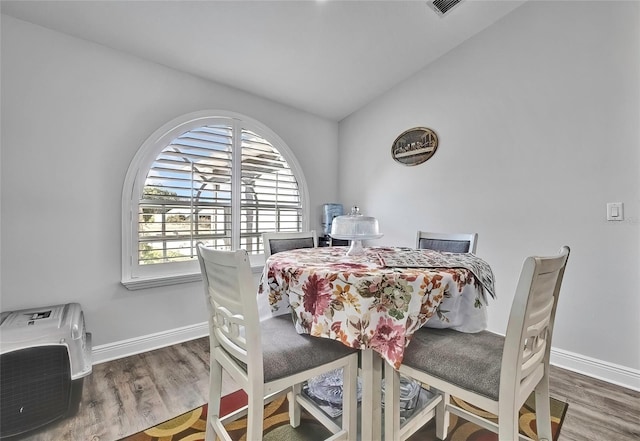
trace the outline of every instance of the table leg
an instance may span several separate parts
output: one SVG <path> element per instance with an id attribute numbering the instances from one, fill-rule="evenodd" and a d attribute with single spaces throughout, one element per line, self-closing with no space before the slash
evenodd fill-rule
<path id="1" fill-rule="evenodd" d="M 362 390 L 361 419 L 361 441 L 380 441 L 382 438 L 382 419 L 381 396 L 382 370 L 382 360 L 378 353 L 370 349 L 361 350 Z"/>

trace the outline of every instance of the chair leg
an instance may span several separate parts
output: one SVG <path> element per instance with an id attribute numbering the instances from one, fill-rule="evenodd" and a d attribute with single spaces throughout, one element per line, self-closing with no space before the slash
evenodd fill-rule
<path id="1" fill-rule="evenodd" d="M 291 387 L 291 390 L 287 393 L 287 397 L 289 409 L 289 413 L 290 425 L 295 428 L 300 425 L 301 417 L 301 407 L 297 400 L 297 396 L 301 394 L 302 390 L 302 385 L 299 383 Z"/>
<path id="2" fill-rule="evenodd" d="M 213 441 L 217 438 L 212 423 L 212 419 L 220 419 L 220 403 L 222 392 L 222 377 L 223 371 L 222 367 L 218 361 L 211 357 L 210 360 L 210 370 L 209 393 L 208 415 L 206 427 L 205 438 L 206 441 Z"/>
<path id="3" fill-rule="evenodd" d="M 261 441 L 262 439 L 264 419 L 264 392 L 262 388 L 252 387 L 247 391 L 248 399 L 247 430 L 246 439 L 253 441 Z"/>
<path id="4" fill-rule="evenodd" d="M 516 408 L 515 399 L 513 400 L 507 400 L 499 406 L 498 426 L 498 439 L 501 441 L 519 441 L 519 408 Z"/>
<path id="5" fill-rule="evenodd" d="M 549 384 L 548 374 L 546 374 L 536 387 L 535 392 L 536 423 L 537 427 L 538 439 L 541 441 L 552 441 L 550 407 Z"/>
<path id="6" fill-rule="evenodd" d="M 342 421 L 342 429 L 348 432 L 347 441 L 357 441 L 357 382 L 358 360 L 356 356 L 350 357 L 350 361 L 343 369 L 343 400 L 342 404 L 343 408 Z"/>
<path id="7" fill-rule="evenodd" d="M 384 395 L 384 440 L 399 440 L 400 426 L 400 411 L 399 407 L 400 385 L 400 373 L 396 371 L 388 362 L 384 364 L 384 382 L 385 386 Z"/>
<path id="8" fill-rule="evenodd" d="M 205 441 L 216 441 L 217 437 L 215 432 L 211 424 L 207 423 L 207 425 L 205 431 Z"/>
<path id="9" fill-rule="evenodd" d="M 216 441 L 217 437 L 217 435 L 211 423 L 211 416 L 208 416 L 205 431 L 205 441 Z"/>
<path id="10" fill-rule="evenodd" d="M 436 437 L 440 440 L 444 440 L 447 438 L 449 425 L 450 425 L 450 413 L 447 406 L 449 405 L 451 397 L 449 393 L 437 391 L 442 395 L 442 399 L 439 404 L 436 405 Z"/>

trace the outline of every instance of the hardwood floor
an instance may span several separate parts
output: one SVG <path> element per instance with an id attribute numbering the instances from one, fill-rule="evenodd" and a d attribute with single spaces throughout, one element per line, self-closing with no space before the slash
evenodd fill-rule
<path id="1" fill-rule="evenodd" d="M 208 338 L 203 338 L 93 366 L 93 373 L 85 379 L 83 397 L 78 414 L 52 424 L 43 430 L 18 439 L 28 441 L 114 441 L 152 426 L 199 406 L 205 403 L 208 389 Z M 570 404 L 561 433 L 559 441 L 640 441 L 640 393 L 562 369 L 552 367 L 551 395 Z M 232 381 L 225 381 L 226 394 L 236 389 Z"/>
<path id="2" fill-rule="evenodd" d="M 563 369 L 552 366 L 551 373 L 550 387 L 552 396 L 568 403 L 569 407 L 560 435 L 560 441 L 640 441 L 640 392 L 613 385 L 609 383 Z"/>

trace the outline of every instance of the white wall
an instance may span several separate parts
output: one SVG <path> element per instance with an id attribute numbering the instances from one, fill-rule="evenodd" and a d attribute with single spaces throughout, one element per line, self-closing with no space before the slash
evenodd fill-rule
<path id="1" fill-rule="evenodd" d="M 346 206 L 358 204 L 366 215 L 377 216 L 384 237 L 375 243 L 414 246 L 416 230 L 479 233 L 478 254 L 491 264 L 496 277 L 498 298 L 489 307 L 489 329 L 504 332 L 522 260 L 530 254 L 553 254 L 566 243 L 572 250 L 559 303 L 553 348 L 612 368 L 621 367 L 640 383 L 640 276 L 640 174 L 640 2 L 529 2 L 340 123 L 339 145 L 341 202 Z M 441 144 L 433 157 L 421 165 L 406 168 L 391 158 L 391 144 L 402 131 L 418 125 L 435 129 Z M 625 202 L 625 221 L 606 222 L 606 202 Z"/>
<path id="2" fill-rule="evenodd" d="M 338 124 L 243 92 L 216 84 L 90 43 L 2 15 L 1 54 L 1 227 L 2 258 L 1 311 L 71 302 L 81 302 L 95 347 L 205 322 L 204 295 L 200 282 L 130 292 L 120 284 L 121 214 L 121 192 L 126 171 L 136 151 L 151 133 L 176 116 L 204 109 L 223 109 L 244 114 L 265 124 L 280 136 L 294 152 L 306 176 L 310 198 L 312 228 L 320 231 L 321 204 L 337 199 L 336 168 L 317 165 L 337 162 Z"/>
<path id="3" fill-rule="evenodd" d="M 176 116 L 208 108 L 219 108 L 245 114 L 269 126 L 291 147 L 304 170 L 309 186 L 313 227 L 320 231 L 320 204 L 331 201 L 360 205 L 366 213 L 378 217 L 385 237 L 374 244 L 413 245 L 416 229 L 479 232 L 478 253 L 494 267 L 499 298 L 490 305 L 490 329 L 503 332 L 522 259 L 532 253 L 553 253 L 564 243 L 573 247 L 557 317 L 554 349 L 637 374 L 640 364 L 639 278 L 640 218 L 640 132 L 640 5 L 636 2 L 530 2 L 346 120 L 336 124 L 275 103 L 2 15 L 1 29 L 0 256 L 0 310 L 76 301 L 82 304 L 97 347 L 201 323 L 205 320 L 201 288 L 197 283 L 129 292 L 120 283 L 120 198 L 125 172 L 138 147 L 155 129 Z M 415 167 L 404 167 L 390 159 L 391 142 L 405 129 L 424 125 L 434 129 L 440 137 L 440 149 L 430 161 Z M 605 222 L 605 203 L 625 202 L 625 222 Z"/>

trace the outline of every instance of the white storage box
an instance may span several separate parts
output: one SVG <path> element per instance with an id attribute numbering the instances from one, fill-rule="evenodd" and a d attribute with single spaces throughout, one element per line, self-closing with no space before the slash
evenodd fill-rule
<path id="1" fill-rule="evenodd" d="M 76 412 L 80 403 L 83 379 L 92 372 L 91 349 L 91 334 L 86 332 L 83 311 L 78 303 L 67 304 L 0 313 L 0 438 L 24 433 Z"/>

